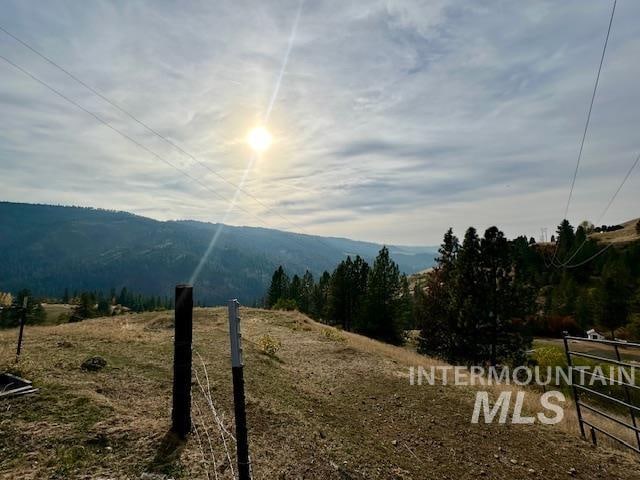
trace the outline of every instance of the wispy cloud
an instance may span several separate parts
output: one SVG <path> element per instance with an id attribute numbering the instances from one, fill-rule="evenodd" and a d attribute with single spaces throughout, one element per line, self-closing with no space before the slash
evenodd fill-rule
<path id="1" fill-rule="evenodd" d="M 562 215 L 611 5 L 602 1 L 536 2 L 305 1 L 285 69 L 281 71 L 299 4 L 298 0 L 280 2 L 125 3 L 65 2 L 2 2 L 0 23 L 235 183 L 239 182 L 250 153 L 242 142 L 246 130 L 265 116 L 279 81 L 269 120 L 277 143 L 256 166 L 245 184 L 248 190 L 308 232 L 398 243 L 437 243 L 446 228 L 498 224 L 510 234 L 536 235 L 541 227 L 553 227 Z M 3 200 L 80 204 L 127 210 L 159 218 L 192 218 L 219 222 L 227 208 L 224 202 L 0 61 L 0 160 Z M 640 3 L 620 1 L 569 216 L 575 221 L 597 216 L 640 149 L 637 133 L 640 122 L 640 64 L 635 60 L 640 50 Z M 235 189 L 78 85 L 7 36 L 0 34 L 0 52 L 230 199 Z M 291 224 L 243 194 L 238 202 L 255 216 L 237 211 L 231 224 L 257 224 L 255 215 L 274 227 L 292 229 Z M 637 216 L 638 173 L 631 178 L 604 221 L 610 223 Z"/>

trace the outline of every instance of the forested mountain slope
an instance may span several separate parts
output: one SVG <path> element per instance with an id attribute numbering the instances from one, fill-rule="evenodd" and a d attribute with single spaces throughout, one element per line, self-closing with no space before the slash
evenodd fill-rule
<path id="1" fill-rule="evenodd" d="M 14 291 L 27 287 L 36 295 L 61 295 L 64 289 L 77 290 L 105 290 L 127 286 L 143 294 L 168 295 L 176 283 L 188 281 L 204 254 L 219 225 L 193 221 L 158 221 L 128 213 L 84 208 L 0 202 L 0 291 Z M 334 268 L 337 263 L 348 254 L 358 254 L 370 260 L 376 255 L 381 245 L 338 238 L 326 238 L 255 227 L 237 227 L 225 225 L 209 257 L 202 268 L 195 293 L 198 301 L 210 304 L 223 302 L 230 297 L 238 297 L 249 304 L 264 294 L 272 273 L 281 264 L 293 273 L 303 274 L 307 268 L 315 275 Z M 405 273 L 412 273 L 432 265 L 436 249 L 432 247 L 391 247 L 391 255 Z"/>

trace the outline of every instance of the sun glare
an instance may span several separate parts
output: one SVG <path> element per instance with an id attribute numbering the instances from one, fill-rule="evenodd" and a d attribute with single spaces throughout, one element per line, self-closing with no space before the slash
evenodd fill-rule
<path id="1" fill-rule="evenodd" d="M 266 151 L 270 146 L 272 142 L 272 136 L 266 128 L 260 126 L 254 128 L 250 130 L 247 136 L 247 142 L 251 148 L 255 151 L 260 153 Z"/>

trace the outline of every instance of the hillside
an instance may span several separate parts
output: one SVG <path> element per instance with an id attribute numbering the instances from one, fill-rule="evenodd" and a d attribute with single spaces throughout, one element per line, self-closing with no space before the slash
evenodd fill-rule
<path id="1" fill-rule="evenodd" d="M 322 326 L 297 313 L 242 309 L 250 441 L 255 479 L 440 479 L 491 478 L 496 479 L 637 478 L 638 460 L 623 452 L 593 447 L 559 426 L 470 424 L 474 393 L 471 387 L 439 386 L 410 386 L 407 377 L 408 367 L 432 362 L 405 350 Z M 0 478 L 42 479 L 49 478 L 168 478 L 206 478 L 206 465 L 214 479 L 212 462 L 206 464 L 197 439 L 208 454 L 208 439 L 215 454 L 217 478 L 231 478 L 220 435 L 195 382 L 194 418 L 200 434 L 176 449 L 165 436 L 169 426 L 171 386 L 172 319 L 170 313 L 147 313 L 54 326 L 27 328 L 23 356 L 17 368 L 12 361 L 16 330 L 0 332 L 0 370 L 6 366 L 33 380 L 40 394 L 4 401 L 0 410 Z M 213 401 L 226 428 L 231 428 L 231 391 L 225 309 L 197 309 L 195 314 L 194 355 L 200 384 L 206 384 L 202 363 L 207 367 Z M 283 343 L 275 358 L 261 354 L 255 343 L 267 332 Z M 109 362 L 100 372 L 84 372 L 79 368 L 84 358 L 98 354 Z"/>
<path id="2" fill-rule="evenodd" d="M 635 241 L 640 240 L 640 236 L 636 231 L 636 225 L 640 218 L 637 218 L 620 224 L 625 228 L 611 232 L 597 233 L 592 233 L 589 237 L 603 243 L 617 243 L 615 244 L 629 243 Z"/>
<path id="3" fill-rule="evenodd" d="M 16 291 L 21 288 L 30 288 L 34 294 L 60 296 L 65 288 L 72 290 L 108 290 L 125 286 L 147 295 L 170 295 L 172 287 L 176 283 L 188 281 L 220 225 L 193 221 L 158 221 L 128 213 L 75 207 L 67 207 L 0 202 L 0 291 Z M 204 265 L 198 280 L 198 301 L 208 304 L 222 303 L 231 297 L 238 297 L 248 304 L 263 295 L 274 270 L 281 264 L 292 274 L 302 275 L 307 268 L 315 275 L 331 269 L 348 254 L 358 254 L 371 262 L 381 245 L 338 238 L 310 236 L 262 228 L 225 226 L 208 260 Z M 390 246 L 391 255 L 403 271 L 409 274 L 432 265 L 436 247 L 404 247 Z"/>

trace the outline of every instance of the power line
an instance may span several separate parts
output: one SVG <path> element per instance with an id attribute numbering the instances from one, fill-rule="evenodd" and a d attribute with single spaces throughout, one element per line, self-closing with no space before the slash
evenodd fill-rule
<path id="1" fill-rule="evenodd" d="M 602 52 L 595 82 L 592 94 L 587 116 L 581 141 L 577 161 L 572 180 L 569 194 L 563 218 L 567 218 L 569 208 L 581 160 L 584 145 L 590 122 L 591 115 L 600 77 L 610 34 L 617 2 L 617 0 L 614 0 L 609 22 L 606 36 Z"/>
<path id="2" fill-rule="evenodd" d="M 581 161 L 584 146 L 590 123 L 590 120 L 601 73 L 612 27 L 613 20 L 617 3 L 617 0 L 614 0 L 609 21 L 606 35 L 594 85 L 583 132 L 580 144 L 579 151 L 570 187 L 569 194 L 564 212 L 563 219 L 567 219 L 569 209 Z M 545 261 L 547 268 L 552 265 L 556 266 L 556 262 L 559 246 L 556 238 L 556 243 L 553 255 L 549 264 Z"/>
<path id="3" fill-rule="evenodd" d="M 610 199 L 607 205 L 601 213 L 597 220 L 596 219 L 596 224 L 599 224 L 602 220 L 617 197 L 624 185 L 631 175 L 633 171 L 637 166 L 640 162 L 640 154 L 639 154 L 627 172 L 625 176 Z M 577 255 L 588 241 L 588 237 L 586 237 L 578 248 L 571 256 L 569 259 L 562 263 L 554 264 L 557 268 L 564 268 L 562 267 L 572 268 L 579 265 L 570 266 L 568 265 Z M 605 250 L 603 248 L 602 252 Z"/>
<path id="4" fill-rule="evenodd" d="M 191 175 L 171 162 L 117 128 L 97 114 L 87 109 L 78 103 L 22 67 L 0 54 L 1 59 L 63 99 L 89 115 L 110 129 L 163 162 L 198 184 L 224 201 L 228 203 L 228 199 L 211 188 L 199 179 Z M 266 222 L 248 210 L 240 206 L 234 205 L 239 209 L 243 211 L 263 224 L 269 226 Z"/>
<path id="5" fill-rule="evenodd" d="M 573 265 L 567 265 L 564 267 L 568 269 L 572 268 L 576 268 L 581 266 L 584 265 L 597 257 L 606 251 L 613 246 L 613 243 L 609 243 L 608 245 L 604 247 L 599 251 L 598 252 L 587 259 L 577 264 Z"/>
<path id="6" fill-rule="evenodd" d="M 240 185 L 228 179 L 165 136 L 114 101 L 104 95 L 71 72 L 60 65 L 52 59 L 12 33 L 0 24 L 0 30 L 10 37 L 59 70 L 110 105 L 165 142 L 198 164 L 223 181 L 246 195 L 266 209 L 282 219 L 291 226 L 306 233 L 305 229 L 278 212 Z M 301 1 L 292 35 L 295 35 L 295 30 L 300 15 Z M 273 104 L 274 99 L 270 100 L 269 112 Z M 290 44 L 287 51 L 287 58 L 290 51 Z"/>
<path id="7" fill-rule="evenodd" d="M 22 67 L 0 54 L 0 59 L 4 61 L 46 88 L 74 106 L 92 117 L 96 120 L 161 161 L 191 180 L 197 183 L 206 190 L 212 193 L 224 201 L 230 204 L 232 208 L 237 208 L 267 227 L 272 227 L 268 222 L 235 203 L 230 201 L 196 177 L 191 175 L 171 162 L 117 128 L 97 114 L 87 109 L 78 103 Z M 314 235 L 307 234 L 305 235 L 319 243 L 334 249 L 335 246 Z M 309 248 L 297 237 L 301 235 L 295 232 L 291 232 L 292 240 L 298 243 L 305 248 Z"/>

